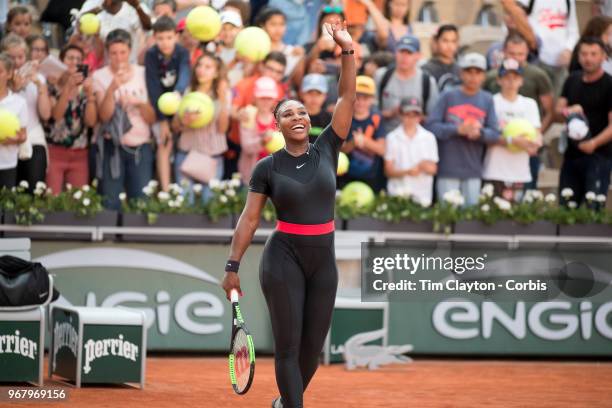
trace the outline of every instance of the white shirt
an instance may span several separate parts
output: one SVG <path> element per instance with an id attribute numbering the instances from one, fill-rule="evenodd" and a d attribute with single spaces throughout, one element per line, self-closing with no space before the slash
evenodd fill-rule
<path id="1" fill-rule="evenodd" d="M 529 155 L 526 151 L 514 152 L 509 150 L 506 146 L 498 145 L 493 145 L 488 147 L 485 157 L 482 179 L 515 183 L 521 183 L 532 181 L 529 163 Z M 519 95 L 514 102 L 504 99 L 502 95 L 499 93 L 493 96 L 496 113 L 501 129 L 510 121 L 514 119 L 524 119 L 528 121 L 537 129 L 541 128 L 540 116 L 537 104 L 535 100 Z"/>
<path id="2" fill-rule="evenodd" d="M 397 169 L 404 170 L 410 169 L 424 160 L 432 161 L 436 163 L 439 161 L 437 143 L 434 135 L 419 125 L 416 133 L 413 137 L 409 137 L 404 131 L 403 126 L 399 126 L 386 136 L 386 147 L 385 160 L 392 161 L 394 165 Z M 417 176 L 407 176 L 389 178 L 387 187 L 389 195 L 409 195 L 417 202 L 424 206 L 431 206 L 433 189 L 433 176 L 422 173 Z"/>
<path id="3" fill-rule="evenodd" d="M 28 113 L 28 121 L 24 125 L 23 121 L 22 124 L 27 130 L 27 135 L 29 142 L 33 145 L 39 145 L 46 146 L 46 142 L 44 130 L 41 123 L 38 112 L 38 97 L 39 95 L 37 86 L 32 82 L 30 81 L 18 94 L 22 96 L 26 101 Z M 38 80 L 44 83 L 47 83 L 43 75 L 37 73 Z"/>
<path id="4" fill-rule="evenodd" d="M 0 100 L 0 108 L 5 109 L 15 114 L 18 118 L 22 128 L 25 128 L 28 121 L 28 111 L 25 99 L 21 96 L 10 91 L 4 99 Z M 0 170 L 5 170 L 14 168 L 17 166 L 18 158 L 18 145 L 12 144 L 8 145 L 0 144 Z"/>
<path id="5" fill-rule="evenodd" d="M 529 16 L 529 22 L 535 33 L 541 40 L 541 46 L 539 52 L 539 59 L 547 65 L 558 66 L 558 58 L 562 51 L 567 50 L 573 50 L 579 38 L 579 32 L 576 11 L 576 0 L 571 0 L 570 10 L 568 15 L 567 5 L 566 0 L 535 0 L 532 12 Z"/>

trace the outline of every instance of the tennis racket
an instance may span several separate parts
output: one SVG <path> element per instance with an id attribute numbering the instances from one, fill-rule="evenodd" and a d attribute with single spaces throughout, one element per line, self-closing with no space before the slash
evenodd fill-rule
<path id="1" fill-rule="evenodd" d="M 230 346 L 229 363 L 229 373 L 232 386 L 235 392 L 240 395 L 245 394 L 249 389 L 253 381 L 255 368 L 255 352 L 252 337 L 249 333 L 243 319 L 238 302 L 239 296 L 237 290 L 231 290 L 230 298 L 232 305 L 232 333 Z"/>

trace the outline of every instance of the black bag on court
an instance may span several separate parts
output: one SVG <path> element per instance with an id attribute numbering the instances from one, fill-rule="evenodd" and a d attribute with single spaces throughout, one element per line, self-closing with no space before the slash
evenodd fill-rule
<path id="1" fill-rule="evenodd" d="M 0 307 L 10 307 L 43 304 L 49 296 L 49 291 L 50 281 L 48 271 L 39 263 L 26 261 L 20 258 L 8 255 L 0 256 Z M 59 296 L 59 292 L 53 287 L 53 296 L 52 300 L 56 300 Z"/>

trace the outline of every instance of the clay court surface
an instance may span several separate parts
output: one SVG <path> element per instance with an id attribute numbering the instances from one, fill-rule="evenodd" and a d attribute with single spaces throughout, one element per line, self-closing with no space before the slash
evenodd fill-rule
<path id="1" fill-rule="evenodd" d="M 420 407 L 573 407 L 612 407 L 612 362 L 587 362 L 430 360 L 418 359 L 413 364 L 388 366 L 377 371 L 348 371 L 341 365 L 320 368 L 306 394 L 305 406 L 309 408 L 336 407 Z M 0 407 L 26 407 L 57 406 L 93 408 L 100 407 L 145 408 L 168 407 L 269 407 L 272 397 L 276 395 L 272 357 L 258 358 L 254 385 L 246 396 L 236 396 L 231 389 L 227 373 L 226 359 L 222 357 L 181 357 L 151 356 L 147 360 L 147 383 L 144 391 L 122 386 L 87 386 L 81 389 L 68 388 L 70 401 L 58 403 L 8 403 L 4 397 Z M 56 381 L 46 381 L 46 387 L 64 386 Z"/>

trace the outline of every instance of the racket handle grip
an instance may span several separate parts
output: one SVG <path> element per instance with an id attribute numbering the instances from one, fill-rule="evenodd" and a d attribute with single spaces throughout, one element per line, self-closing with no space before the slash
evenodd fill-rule
<path id="1" fill-rule="evenodd" d="M 236 289 L 232 289 L 230 293 L 230 299 L 232 303 L 234 303 L 238 302 L 239 298 L 239 295 L 237 290 Z"/>

